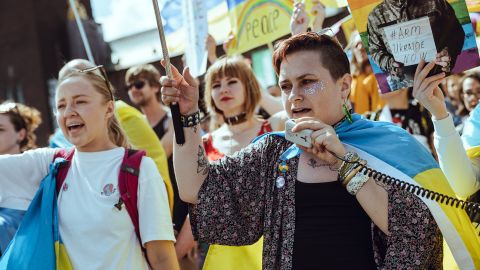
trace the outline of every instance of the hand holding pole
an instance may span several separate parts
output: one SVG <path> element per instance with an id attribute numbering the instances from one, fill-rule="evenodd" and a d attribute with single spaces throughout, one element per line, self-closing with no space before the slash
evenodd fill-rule
<path id="1" fill-rule="evenodd" d="M 168 49 L 166 44 L 166 40 L 163 27 L 160 11 L 158 5 L 158 0 L 152 0 L 155 12 L 156 18 L 157 26 L 159 33 L 162 51 L 165 64 L 166 73 L 169 79 L 173 79 L 170 60 L 168 53 Z M 180 118 L 180 109 L 178 103 L 172 103 L 170 106 L 172 117 L 175 135 L 177 144 L 181 145 L 185 143 L 185 138 L 182 124 Z"/>

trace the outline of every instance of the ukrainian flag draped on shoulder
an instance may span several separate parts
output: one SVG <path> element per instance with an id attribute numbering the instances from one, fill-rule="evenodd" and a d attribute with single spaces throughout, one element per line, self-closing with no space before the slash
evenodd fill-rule
<path id="1" fill-rule="evenodd" d="M 69 270 L 73 269 L 60 237 L 59 230 L 57 206 L 56 181 L 55 177 L 58 171 L 62 159 L 58 159 L 50 165 L 49 173 L 42 181 L 38 190 L 29 207 L 15 236 L 0 261 L 0 270 L 38 269 L 47 270 Z"/>
<path id="2" fill-rule="evenodd" d="M 359 154 L 361 158 L 367 160 L 369 167 L 396 178 L 452 197 L 456 197 L 440 168 L 429 152 L 413 137 L 402 129 L 390 123 L 369 121 L 354 113 L 352 123 L 345 121 L 335 128 L 341 141 L 345 144 L 348 151 L 353 151 Z M 480 238 L 465 211 L 457 208 L 447 206 L 425 198 L 419 197 L 428 207 L 436 221 L 460 269 L 480 269 Z M 294 145 L 283 154 L 289 158 L 300 153 L 299 149 Z M 270 133 L 270 134 L 284 136 L 284 133 Z"/>

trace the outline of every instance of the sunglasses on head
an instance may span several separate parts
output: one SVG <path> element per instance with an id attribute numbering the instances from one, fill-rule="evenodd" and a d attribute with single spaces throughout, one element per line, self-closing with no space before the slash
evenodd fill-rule
<path id="1" fill-rule="evenodd" d="M 87 68 L 80 70 L 78 70 L 78 72 L 83 73 L 92 73 L 100 77 L 105 81 L 107 89 L 109 90 L 111 100 L 113 101 L 115 100 L 114 97 L 113 91 L 110 85 L 105 68 L 104 69 L 103 65 L 100 65 L 88 68 Z M 101 75 L 100 75 L 95 72 L 97 70 L 99 70 Z"/>
<path id="2" fill-rule="evenodd" d="M 134 87 L 138 90 L 142 89 L 145 86 L 146 82 L 141 80 L 139 80 L 128 84 L 125 88 L 126 91 L 128 91 L 133 87 Z"/>

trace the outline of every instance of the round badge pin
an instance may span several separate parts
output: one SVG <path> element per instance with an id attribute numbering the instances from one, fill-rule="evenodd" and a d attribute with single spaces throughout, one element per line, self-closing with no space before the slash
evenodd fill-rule
<path id="1" fill-rule="evenodd" d="M 277 176 L 276 183 L 276 187 L 278 188 L 282 188 L 285 184 L 285 178 L 283 176 L 279 176 L 278 178 Z"/>
<path id="2" fill-rule="evenodd" d="M 106 184 L 103 189 L 103 190 L 102 194 L 106 196 L 111 196 L 116 190 L 116 189 L 113 184 Z"/>

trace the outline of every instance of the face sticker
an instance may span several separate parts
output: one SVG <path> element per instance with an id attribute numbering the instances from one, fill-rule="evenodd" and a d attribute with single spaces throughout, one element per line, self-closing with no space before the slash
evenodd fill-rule
<path id="1" fill-rule="evenodd" d="M 314 83 L 313 83 L 309 86 L 304 89 L 306 95 L 313 95 L 320 91 L 324 90 L 326 87 L 326 83 L 322 80 L 319 81 Z"/>

